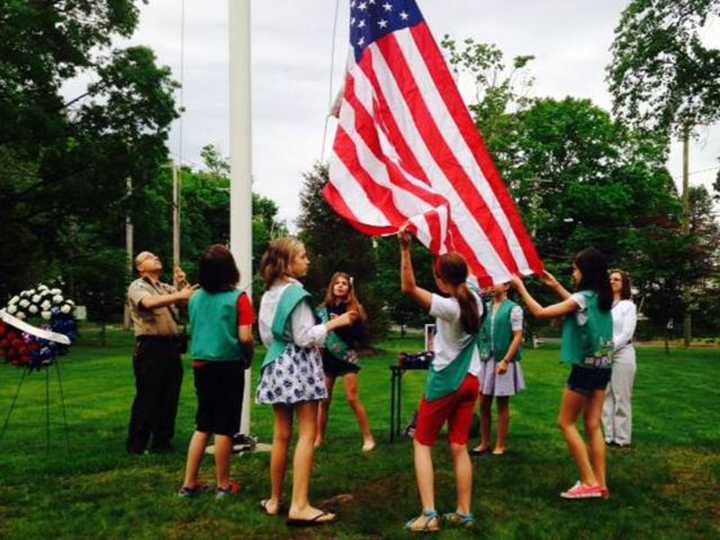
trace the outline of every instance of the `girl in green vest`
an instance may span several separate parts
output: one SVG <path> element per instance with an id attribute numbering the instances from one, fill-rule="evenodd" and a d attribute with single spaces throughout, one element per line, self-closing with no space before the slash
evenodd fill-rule
<path id="1" fill-rule="evenodd" d="M 479 298 L 467 285 L 468 269 L 465 261 L 457 252 L 438 256 L 434 269 L 436 286 L 445 296 L 434 294 L 417 286 L 411 260 L 410 249 L 411 236 L 404 228 L 398 233 L 401 249 L 401 281 L 402 291 L 436 319 L 436 334 L 434 340 L 434 357 L 430 368 L 424 397 L 420 404 L 414 441 L 414 457 L 417 483 L 423 509 L 421 514 L 406 524 L 406 528 L 414 532 L 429 532 L 439 530 L 439 516 L 435 509 L 434 492 L 434 472 L 432 458 L 432 448 L 443 425 L 448 422 L 448 436 L 451 447 L 457 486 L 457 505 L 455 511 L 445 515 L 445 521 L 455 526 L 470 527 L 475 523 L 471 512 L 472 466 L 467 447 L 479 385 L 477 374 L 481 368 L 476 337 L 481 327 L 482 303 Z"/>
<path id="2" fill-rule="evenodd" d="M 481 383 L 480 394 L 481 416 L 481 441 L 479 446 L 473 449 L 472 453 L 477 455 L 489 452 L 491 443 L 491 426 L 492 404 L 494 397 L 497 404 L 498 418 L 497 439 L 493 455 L 503 455 L 506 450 L 506 440 L 509 429 L 510 408 L 509 407 L 510 397 L 525 389 L 524 378 L 520 362 L 521 356 L 520 350 L 523 337 L 523 309 L 508 298 L 509 282 L 491 287 L 493 298 L 490 303 L 483 327 L 483 334 L 489 345 L 489 356 L 482 358 L 482 369 L 479 375 Z"/>
<path id="3" fill-rule="evenodd" d="M 304 245 L 294 238 L 281 238 L 272 242 L 261 260 L 259 272 L 268 287 L 261 300 L 259 315 L 259 333 L 267 351 L 262 367 L 262 372 L 256 395 L 257 403 L 272 405 L 274 413 L 274 424 L 270 474 L 271 482 L 271 497 L 260 502 L 262 510 L 269 515 L 277 515 L 280 511 L 283 483 L 287 466 L 288 447 L 292 436 L 293 417 L 297 418 L 299 433 L 293 461 L 293 486 L 287 524 L 295 526 L 321 525 L 335 520 L 335 515 L 311 506 L 309 499 L 309 486 L 313 463 L 319 402 L 327 398 L 320 348 L 324 346 L 329 332 L 353 324 L 358 317 L 358 312 L 350 311 L 325 323 L 319 321 L 310 302 L 310 295 L 297 280 L 306 275 L 310 264 Z"/>
<path id="4" fill-rule="evenodd" d="M 611 310 L 613 298 L 609 283 L 606 257 L 595 248 L 588 248 L 577 254 L 573 260 L 572 276 L 577 292 L 571 295 L 548 271 L 539 278 L 563 300 L 559 303 L 544 308 L 528 292 L 520 278 L 514 276 L 512 283 L 519 293 L 531 314 L 538 319 L 550 319 L 564 316 L 561 350 L 561 360 L 572 367 L 563 396 L 558 422 L 571 454 L 577 465 L 580 479 L 575 485 L 560 494 L 562 498 L 571 499 L 609 497 L 606 481 L 606 448 L 601 423 L 601 419 L 606 390 L 611 374 L 611 361 L 610 354 L 613 337 Z M 583 412 L 586 433 L 589 439 L 589 451 L 575 424 Z"/>
<path id="5" fill-rule="evenodd" d="M 333 335 L 329 335 L 323 353 L 323 366 L 328 394 L 328 398 L 320 403 L 319 409 L 317 434 L 315 443 L 316 449 L 324 443 L 330 406 L 335 382 L 338 377 L 343 377 L 347 401 L 356 416 L 363 438 L 362 452 L 372 451 L 375 447 L 375 441 L 371 431 L 367 413 L 359 397 L 358 378 L 359 366 L 357 353 L 355 349 L 365 338 L 365 328 L 366 314 L 356 296 L 352 277 L 343 272 L 337 272 L 332 276 L 328 286 L 323 304 L 318 308 L 322 321 L 328 321 L 351 310 L 360 313 L 360 318 L 354 325 L 336 330 Z"/>
<path id="6" fill-rule="evenodd" d="M 184 483 L 178 494 L 182 497 L 191 497 L 205 491 L 206 487 L 198 482 L 198 473 L 210 434 L 215 434 L 215 458 L 217 482 L 216 497 L 221 498 L 237 494 L 240 485 L 230 479 L 230 459 L 233 435 L 238 431 L 244 392 L 245 369 L 249 366 L 253 356 L 253 338 L 252 327 L 255 321 L 255 313 L 248 296 L 236 289 L 240 275 L 231 252 L 223 245 L 213 245 L 203 254 L 199 264 L 199 290 L 195 291 L 189 301 L 189 314 L 192 334 L 191 349 L 195 387 L 198 401 L 196 420 L 197 427 L 189 445 Z"/>

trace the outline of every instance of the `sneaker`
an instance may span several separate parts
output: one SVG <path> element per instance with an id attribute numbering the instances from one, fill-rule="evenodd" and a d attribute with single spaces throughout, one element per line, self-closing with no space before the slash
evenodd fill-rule
<path id="1" fill-rule="evenodd" d="M 182 486 L 178 492 L 177 491 L 177 496 L 183 498 L 192 498 L 202 494 L 210 491 L 212 489 L 207 484 L 197 483 L 194 487 Z"/>
<path id="2" fill-rule="evenodd" d="M 600 487 L 601 491 L 602 498 L 606 500 L 610 498 L 610 493 L 608 488 L 606 487 L 602 488 L 601 489 Z"/>
<path id="3" fill-rule="evenodd" d="M 561 497 L 567 499 L 574 499 L 597 498 L 603 497 L 603 490 L 598 486 L 585 486 L 579 480 L 574 486 L 560 494 Z"/>
<path id="4" fill-rule="evenodd" d="M 231 480 L 226 488 L 223 488 L 219 486 L 216 489 L 216 499 L 222 499 L 234 496 L 238 494 L 241 488 L 240 484 L 233 480 Z"/>

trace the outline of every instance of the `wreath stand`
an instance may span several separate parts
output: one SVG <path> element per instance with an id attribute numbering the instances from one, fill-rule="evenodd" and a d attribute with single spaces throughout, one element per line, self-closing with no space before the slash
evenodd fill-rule
<path id="1" fill-rule="evenodd" d="M 16 407 L 22 386 L 29 375 L 34 371 L 39 372 L 43 369 L 45 370 L 45 411 L 46 451 L 49 455 L 50 447 L 50 370 L 54 367 L 57 376 L 63 420 L 66 450 L 69 454 L 69 441 L 67 417 L 62 382 L 60 363 L 56 355 L 39 362 L 31 363 L 24 366 L 13 398 L 0 431 L 0 443 L 5 435 L 12 415 Z M 65 345 L 71 345 L 70 339 L 66 335 L 35 327 L 10 315 L 4 310 L 0 310 L 0 319 L 16 329 L 44 339 Z"/>
<path id="2" fill-rule="evenodd" d="M 45 413 L 46 451 L 49 455 L 51 438 L 50 425 L 50 370 L 54 367 L 57 376 L 63 421 L 66 451 L 69 453 L 69 441 L 67 417 L 62 382 L 61 372 L 58 360 L 54 360 L 52 364 L 45 367 Z M 23 370 L 13 398 L 7 413 L 0 435 L 0 441 L 2 441 L 8 427 L 12 414 L 15 409 L 21 389 L 28 375 L 35 371 L 39 372 L 41 368 L 34 368 L 30 366 L 25 366 Z"/>

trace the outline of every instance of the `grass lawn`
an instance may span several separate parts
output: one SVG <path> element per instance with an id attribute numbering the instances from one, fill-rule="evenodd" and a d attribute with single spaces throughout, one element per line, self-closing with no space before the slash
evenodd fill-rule
<path id="1" fill-rule="evenodd" d="M 400 350 L 417 351 L 421 340 L 393 338 L 381 344 L 383 353 L 365 360 L 361 376 L 361 392 L 380 446 L 370 455 L 361 455 L 359 433 L 340 384 L 331 413 L 328 445 L 317 453 L 311 496 L 316 505 L 340 494 L 352 494 L 352 502 L 338 503 L 339 523 L 321 529 L 289 532 L 282 520 L 261 515 L 257 501 L 269 494 L 269 453 L 235 457 L 231 474 L 244 485 L 239 498 L 217 502 L 210 495 L 190 501 L 175 497 L 182 478 L 186 446 L 193 429 L 195 402 L 191 370 L 186 370 L 177 423 L 176 454 L 128 456 L 123 447 L 134 388 L 130 358 L 132 338 L 118 332 L 111 333 L 109 347 L 99 348 L 88 333 L 61 362 L 71 450 L 66 452 L 55 370 L 51 371 L 51 451 L 45 452 L 45 372 L 32 374 L 24 385 L 4 439 L 0 440 L 0 538 L 323 538 L 408 538 L 401 525 L 419 511 L 409 440 L 389 445 L 389 369 Z M 551 347 L 527 352 L 523 361 L 529 390 L 512 400 L 510 451 L 506 456 L 476 459 L 473 508 L 481 526 L 472 532 L 444 530 L 441 538 L 720 538 L 720 349 L 674 351 L 667 357 L 661 349 L 639 349 L 634 402 L 634 444 L 631 450 L 609 449 L 610 501 L 562 501 L 557 494 L 578 478 L 555 422 L 567 370 L 558 361 L 558 349 Z M 435 450 L 437 505 L 440 512 L 454 510 L 454 484 L 449 449 L 444 441 Z M 0 364 L 0 429 L 22 372 Z M 405 379 L 404 412 L 413 411 L 419 399 L 425 374 L 412 372 Z M 253 407 L 253 433 L 269 443 L 273 417 L 268 407 Z M 203 477 L 212 482 L 213 466 L 209 458 L 203 466 Z"/>

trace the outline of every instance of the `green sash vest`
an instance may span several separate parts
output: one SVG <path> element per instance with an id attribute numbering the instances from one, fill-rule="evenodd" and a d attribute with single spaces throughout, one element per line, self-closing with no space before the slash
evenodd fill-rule
<path id="1" fill-rule="evenodd" d="M 193 359 L 212 361 L 238 361 L 243 359 L 244 354 L 238 338 L 238 328 L 237 305 L 238 299 L 243 292 L 238 290 L 216 293 L 209 293 L 202 289 L 198 289 L 192 296 L 189 303 L 189 313 L 191 325 L 191 353 Z"/>
<path id="2" fill-rule="evenodd" d="M 438 371 L 431 364 L 428 374 L 426 383 L 425 398 L 428 401 L 435 401 L 456 392 L 462 384 L 468 373 L 474 352 L 477 348 L 481 355 L 486 347 L 487 341 L 482 330 L 483 325 L 481 320 L 480 331 L 475 335 L 460 353 L 456 359 L 443 369 Z M 467 286 L 476 294 L 482 302 L 480 290 L 470 282 L 466 282 Z M 483 317 L 486 313 L 484 308 Z"/>
<path id="3" fill-rule="evenodd" d="M 341 360 L 346 360 L 350 348 L 336 333 L 331 331 L 327 335 L 325 343 L 325 349 L 334 357 Z M 324 306 L 316 310 L 320 318 L 323 323 L 327 323 L 330 319 L 328 311 Z"/>
<path id="4" fill-rule="evenodd" d="M 449 395 L 455 392 L 459 389 L 467 375 L 472 360 L 473 354 L 477 346 L 477 338 L 474 336 L 453 362 L 442 370 L 438 371 L 431 364 L 428 374 L 426 384 L 425 397 L 427 401 L 434 401 Z"/>
<path id="5" fill-rule="evenodd" d="M 489 302 L 487 315 L 483 326 L 484 332 L 490 342 L 490 354 L 497 363 L 504 358 L 513 340 L 513 335 L 511 321 L 511 312 L 518 305 L 507 298 L 499 307 L 493 319 L 492 314 L 493 302 Z M 517 361 L 521 360 L 521 353 L 519 349 L 515 357 L 510 361 Z"/>
<path id="6" fill-rule="evenodd" d="M 311 295 L 302 286 L 295 284 L 291 284 L 286 288 L 281 297 L 273 320 L 272 329 L 273 341 L 267 351 L 262 366 L 263 369 L 280 357 L 286 348 L 292 341 L 290 325 L 290 318 L 293 311 L 302 301 L 309 301 Z"/>
<path id="7" fill-rule="evenodd" d="M 583 363 L 586 358 L 598 358 L 610 356 L 612 350 L 613 326 L 611 311 L 603 311 L 599 309 L 597 293 L 591 291 L 580 291 L 586 300 L 588 321 L 583 327 L 578 324 L 576 314 L 566 316 L 563 324 L 561 350 L 561 359 L 564 363 L 572 365 Z"/>

